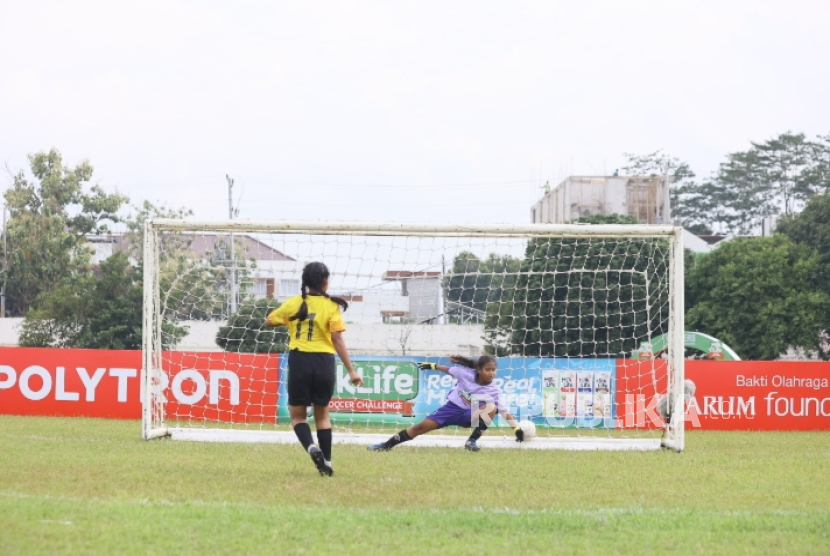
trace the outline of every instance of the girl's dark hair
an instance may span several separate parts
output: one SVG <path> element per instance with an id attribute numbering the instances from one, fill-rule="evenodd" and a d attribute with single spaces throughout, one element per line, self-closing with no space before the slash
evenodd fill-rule
<path id="1" fill-rule="evenodd" d="M 476 360 L 457 355 L 450 356 L 451 363 L 459 364 L 471 369 L 481 370 L 486 364 L 491 362 L 495 364 L 498 362 L 495 357 L 491 355 L 483 355 Z"/>
<path id="2" fill-rule="evenodd" d="M 323 282 L 330 277 L 329 271 L 325 264 L 321 262 L 310 262 L 303 268 L 302 277 L 301 295 L 303 300 L 301 306 L 296 313 L 287 320 L 297 320 L 304 321 L 308 316 L 308 309 L 306 301 L 308 290 L 312 290 L 316 293 L 329 299 L 341 306 L 344 311 L 348 309 L 348 304 L 344 299 L 334 296 L 330 296 L 322 290 Z"/>

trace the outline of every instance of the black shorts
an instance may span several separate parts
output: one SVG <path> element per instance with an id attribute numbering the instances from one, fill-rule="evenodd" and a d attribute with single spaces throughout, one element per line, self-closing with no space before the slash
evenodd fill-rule
<path id="1" fill-rule="evenodd" d="M 333 394 L 335 385 L 335 361 L 334 354 L 314 352 L 304 352 L 297 350 L 290 350 L 288 358 L 288 378 L 287 389 L 289 406 L 307 406 L 311 405 L 328 406 Z"/>

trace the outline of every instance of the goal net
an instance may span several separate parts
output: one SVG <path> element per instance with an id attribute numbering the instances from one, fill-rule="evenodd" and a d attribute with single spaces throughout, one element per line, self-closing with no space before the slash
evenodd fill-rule
<path id="1" fill-rule="evenodd" d="M 513 417 L 534 422 L 537 436 L 521 444 L 514 442 L 512 429 L 499 417 L 479 442 L 485 447 L 593 449 L 683 449 L 683 258 L 681 229 L 669 226 L 626 225 L 440 225 L 381 223 L 324 223 L 273 221 L 195 221 L 156 219 L 145 224 L 144 249 L 143 436 L 148 439 L 168 435 L 178 439 L 295 442 L 287 413 L 287 329 L 264 327 L 265 315 L 300 291 L 303 265 L 313 261 L 325 262 L 331 273 L 328 292 L 347 300 L 344 339 L 364 387 L 353 386 L 340 360 L 330 410 L 335 442 L 374 443 L 424 418 L 445 403 L 454 379 L 440 371 L 419 370 L 418 362 L 429 361 L 448 366 L 451 354 L 474 359 L 485 353 L 498 357 L 496 383 L 501 400 Z M 470 431 L 451 427 L 417 438 L 412 445 L 461 446 Z"/>

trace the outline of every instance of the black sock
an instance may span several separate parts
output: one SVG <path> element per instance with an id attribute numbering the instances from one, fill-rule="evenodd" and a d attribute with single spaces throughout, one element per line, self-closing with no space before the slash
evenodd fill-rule
<path id="1" fill-rule="evenodd" d="M 311 430 L 308 424 L 304 422 L 294 425 L 294 431 L 298 439 L 303 446 L 307 450 L 314 442 Z"/>
<path id="2" fill-rule="evenodd" d="M 391 448 L 401 443 L 411 440 L 411 437 L 407 434 L 406 428 L 395 435 L 389 438 L 385 443 L 387 448 Z"/>
<path id="3" fill-rule="evenodd" d="M 319 446 L 323 453 L 326 460 L 330 462 L 332 457 L 332 429 L 317 429 L 317 438 Z"/>
<path id="4" fill-rule="evenodd" d="M 477 441 L 481 437 L 483 432 L 488 428 L 486 424 L 482 420 L 476 428 L 470 435 L 469 440 Z"/>

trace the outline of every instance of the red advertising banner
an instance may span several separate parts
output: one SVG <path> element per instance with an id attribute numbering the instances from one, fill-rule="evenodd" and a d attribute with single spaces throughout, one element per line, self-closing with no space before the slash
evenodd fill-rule
<path id="1" fill-rule="evenodd" d="M 80 416 L 136 419 L 141 418 L 140 385 L 141 351 L 56 349 L 42 348 L 0 348 L 0 413 L 24 415 Z"/>
<path id="2" fill-rule="evenodd" d="M 733 362 L 690 360 L 685 365 L 685 376 L 696 384 L 696 389 L 693 400 L 687 409 L 687 413 L 696 412 L 702 430 L 830 430 L 830 363 L 822 362 L 754 361 L 737 361 Z M 686 429 L 694 429 L 691 422 L 687 420 Z"/>
<path id="3" fill-rule="evenodd" d="M 830 362 L 798 362 L 712 361 L 688 360 L 685 364 L 686 377 L 696 384 L 695 397 L 687 404 L 686 428 L 710 430 L 830 430 Z M 0 414 L 74 416 L 139 419 L 141 415 L 140 351 L 21 348 L 0 348 Z M 237 354 L 225 352 L 172 352 L 164 354 L 171 373 L 168 383 L 161 385 L 170 419 L 234 422 L 274 422 L 277 418 L 279 375 L 279 355 Z M 666 389 L 666 362 L 662 360 L 618 360 L 616 368 L 615 426 L 626 428 L 658 428 L 662 426 L 657 409 L 659 393 Z M 414 413 L 413 401 L 334 398 L 331 407 L 343 411 L 391 413 L 409 415 Z"/>
<path id="4" fill-rule="evenodd" d="M 164 395 L 167 400 L 167 419 L 204 420 L 211 422 L 265 422 L 276 423 L 279 381 L 279 354 L 252 354 L 221 352 L 169 352 L 164 355 L 165 364 L 171 377 L 168 384 L 162 384 Z"/>
<path id="5" fill-rule="evenodd" d="M 667 361 L 662 359 L 644 360 L 622 360 L 617 360 L 616 373 L 615 400 L 616 428 L 643 428 L 656 429 L 663 428 L 664 424 L 657 409 L 660 398 L 658 394 L 666 391 L 668 379 L 667 368 Z"/>
<path id="6" fill-rule="evenodd" d="M 135 351 L 34 348 L 0 348 L 0 414 L 72 416 L 137 419 L 141 418 L 141 352 Z M 164 355 L 170 373 L 169 383 L 160 385 L 167 402 L 168 418 L 203 419 L 226 422 L 275 422 L 277 417 L 279 373 L 279 355 L 240 354 L 224 352 L 171 352 Z"/>

